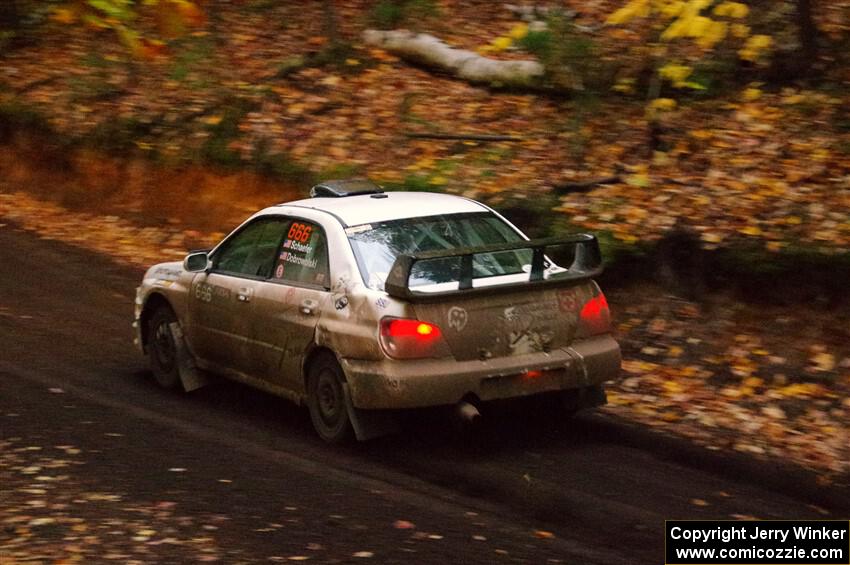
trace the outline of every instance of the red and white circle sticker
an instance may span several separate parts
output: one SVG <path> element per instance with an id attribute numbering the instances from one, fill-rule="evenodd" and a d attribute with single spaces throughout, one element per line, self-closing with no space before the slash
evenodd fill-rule
<path id="1" fill-rule="evenodd" d="M 560 311 L 564 313 L 569 313 L 575 311 L 577 306 L 577 297 L 575 291 L 572 289 L 558 291 L 557 295 Z"/>

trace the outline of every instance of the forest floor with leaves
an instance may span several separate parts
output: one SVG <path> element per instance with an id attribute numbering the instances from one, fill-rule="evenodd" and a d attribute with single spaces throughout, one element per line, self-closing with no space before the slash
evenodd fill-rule
<path id="1" fill-rule="evenodd" d="M 607 412 L 657 428 L 665 433 L 684 436 L 712 450 L 734 450 L 762 458 L 794 463 L 817 472 L 825 481 L 846 479 L 850 469 L 850 348 L 848 312 L 830 310 L 827 304 L 784 307 L 748 304 L 722 294 L 713 294 L 696 303 L 666 293 L 656 285 L 639 283 L 613 289 L 608 292 L 624 357 L 622 378 L 610 385 Z M 106 254 L 122 262 L 145 267 L 160 261 L 181 259 L 186 249 L 204 247 L 214 243 L 222 234 L 181 228 L 179 216 L 160 226 L 140 226 L 120 217 L 72 210 L 12 189 L 6 182 L 0 185 L 0 222 L 11 222 L 46 239 L 58 240 Z"/>
<path id="2" fill-rule="evenodd" d="M 685 101 L 661 119 L 653 152 L 643 98 L 609 94 L 589 100 L 568 100 L 534 93 L 498 92 L 413 66 L 386 52 L 363 45 L 359 34 L 370 25 L 368 1 L 337 1 L 341 49 L 326 60 L 329 44 L 322 32 L 321 4 L 260 3 L 219 7 L 213 24 L 170 42 L 160 57 L 130 65 L 108 32 L 56 25 L 37 44 L 0 54 L 0 106 L 7 120 L 39 123 L 59 136 L 82 137 L 98 148 L 178 166 L 200 162 L 254 169 L 276 175 L 367 176 L 392 186 L 453 192 L 498 204 L 509 199 L 550 205 L 567 225 L 600 233 L 612 244 L 624 248 L 658 240 L 675 228 L 691 229 L 707 249 L 742 246 L 763 250 L 765 256 L 802 248 L 825 254 L 846 254 L 850 240 L 850 100 L 847 89 L 835 86 L 815 89 L 791 85 L 779 88 L 740 85 L 717 97 Z M 438 16 L 415 22 L 417 30 L 431 32 L 460 48 L 479 49 L 520 22 L 501 3 L 440 1 Z M 577 24 L 596 31 L 600 64 L 609 64 L 617 50 L 632 49 L 639 38 L 601 25 L 615 3 L 565 3 L 579 14 Z M 517 137 L 515 142 L 415 139 L 408 133 L 501 134 Z M 552 189 L 606 178 L 615 180 L 596 189 L 559 192 Z M 530 58 L 529 53 L 504 51 L 494 56 Z"/>

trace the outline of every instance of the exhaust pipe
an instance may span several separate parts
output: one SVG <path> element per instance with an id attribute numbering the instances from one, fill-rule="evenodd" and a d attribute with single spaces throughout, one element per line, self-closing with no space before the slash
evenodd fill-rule
<path id="1" fill-rule="evenodd" d="M 456 412 L 461 421 L 466 422 L 474 422 L 481 416 L 479 410 L 472 404 L 462 400 L 457 406 Z"/>

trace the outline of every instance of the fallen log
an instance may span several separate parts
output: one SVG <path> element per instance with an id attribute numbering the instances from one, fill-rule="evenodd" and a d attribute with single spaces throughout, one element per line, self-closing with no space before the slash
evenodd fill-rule
<path id="1" fill-rule="evenodd" d="M 432 35 L 400 30 L 383 31 L 379 30 L 365 30 L 363 34 L 364 43 L 381 48 L 408 61 L 440 69 L 471 83 L 494 85 L 508 87 L 525 87 L 536 86 L 541 83 L 545 71 L 542 64 L 534 60 L 499 60 L 487 58 L 469 50 L 453 48 Z"/>
<path id="2" fill-rule="evenodd" d="M 552 186 L 553 191 L 559 195 L 574 193 L 587 192 L 599 186 L 605 185 L 616 184 L 622 182 L 622 178 L 617 174 L 612 176 L 585 181 L 559 183 Z"/>

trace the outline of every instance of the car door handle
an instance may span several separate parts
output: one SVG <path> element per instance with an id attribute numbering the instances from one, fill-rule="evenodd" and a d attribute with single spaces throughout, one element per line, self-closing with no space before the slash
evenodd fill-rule
<path id="1" fill-rule="evenodd" d="M 253 292 L 253 290 L 249 288 L 242 288 L 237 291 L 237 300 L 241 302 L 250 302 Z"/>
<path id="2" fill-rule="evenodd" d="M 315 300 L 309 299 L 305 299 L 301 302 L 300 309 L 301 314 L 310 315 L 314 314 L 317 303 Z"/>

